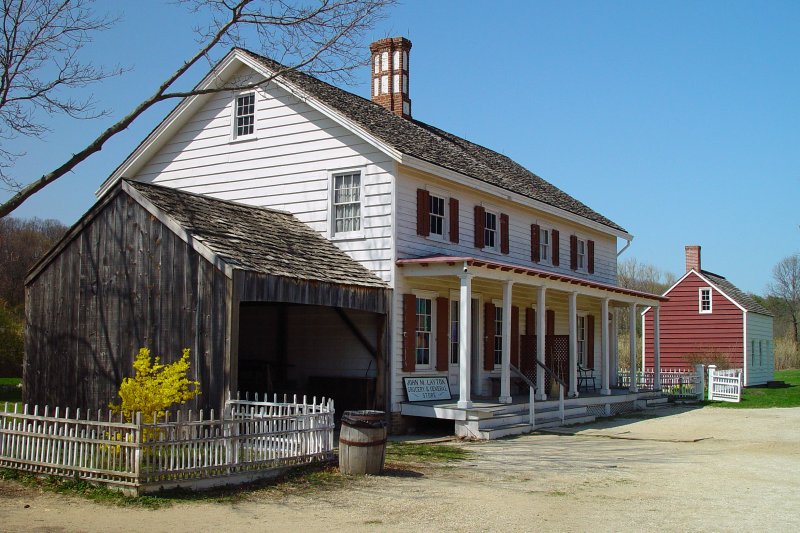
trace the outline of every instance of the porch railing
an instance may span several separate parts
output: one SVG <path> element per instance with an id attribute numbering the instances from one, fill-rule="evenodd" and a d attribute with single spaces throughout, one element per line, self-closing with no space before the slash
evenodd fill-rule
<path id="1" fill-rule="evenodd" d="M 696 369 L 676 369 L 664 368 L 660 369 L 659 383 L 656 383 L 655 371 L 651 369 L 635 372 L 635 381 L 638 391 L 660 391 L 674 399 L 703 399 L 705 386 L 705 375 L 703 365 L 696 365 Z M 629 388 L 631 384 L 631 374 L 629 370 L 619 370 L 618 375 L 618 387 Z"/>
<path id="2" fill-rule="evenodd" d="M 531 378 L 513 365 L 510 365 L 511 371 L 522 379 L 529 387 L 529 421 L 532 430 L 535 429 L 535 396 L 536 386 L 533 380 L 535 379 L 535 372 Z M 564 409 L 564 401 L 566 385 L 564 381 L 559 377 L 550 369 L 539 361 L 535 360 L 537 367 L 543 369 L 547 375 L 550 375 L 553 380 L 559 384 L 559 414 L 562 424 L 565 418 Z"/>

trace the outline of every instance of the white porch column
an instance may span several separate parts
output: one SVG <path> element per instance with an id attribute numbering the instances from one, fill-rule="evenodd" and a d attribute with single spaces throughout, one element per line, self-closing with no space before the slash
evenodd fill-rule
<path id="1" fill-rule="evenodd" d="M 472 330 L 471 317 L 471 284 L 472 274 L 468 273 L 459 274 L 460 282 L 459 321 L 459 396 L 458 407 L 464 409 L 472 408 L 471 395 L 471 347 L 472 343 L 471 334 Z"/>
<path id="2" fill-rule="evenodd" d="M 577 292 L 571 292 L 568 296 L 569 330 L 569 397 L 578 397 L 577 384 L 577 302 Z"/>
<path id="3" fill-rule="evenodd" d="M 610 364 L 609 342 L 610 338 L 609 323 L 609 298 L 602 298 L 601 301 L 601 391 L 601 395 L 611 395 L 609 374 L 610 370 Z"/>
<path id="4" fill-rule="evenodd" d="M 629 390 L 632 392 L 638 392 L 638 388 L 636 382 L 636 359 L 637 361 L 636 353 L 637 349 L 636 328 L 636 303 L 629 303 L 629 324 L 630 346 L 630 381 Z"/>
<path id="5" fill-rule="evenodd" d="M 660 367 L 661 363 L 660 352 L 660 306 L 655 306 L 653 317 L 654 321 L 653 340 L 653 350 L 654 372 L 654 390 L 659 391 L 661 390 L 661 382 Z"/>
<path id="6" fill-rule="evenodd" d="M 511 337 L 512 291 L 513 281 L 506 281 L 503 287 L 502 343 L 501 366 L 501 379 L 499 403 L 512 403 L 512 398 L 510 394 L 510 371 Z"/>
<path id="7" fill-rule="evenodd" d="M 546 287 L 539 285 L 537 296 L 537 308 L 536 313 L 537 323 L 536 327 L 537 347 L 537 361 L 543 365 L 545 364 L 545 359 L 546 317 L 546 307 L 545 303 L 546 291 Z M 536 400 L 546 400 L 545 381 L 545 371 L 540 367 L 538 367 L 536 373 L 537 380 L 536 385 Z"/>

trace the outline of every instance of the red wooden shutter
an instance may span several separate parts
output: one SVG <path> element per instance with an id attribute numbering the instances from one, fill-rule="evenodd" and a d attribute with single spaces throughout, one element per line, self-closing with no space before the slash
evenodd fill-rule
<path id="1" fill-rule="evenodd" d="M 448 355 L 449 341 L 448 337 L 449 323 L 449 298 L 441 297 L 436 298 L 436 319 L 437 323 L 436 332 L 437 337 L 436 346 L 436 370 L 440 371 L 444 371 L 448 370 Z"/>
<path id="2" fill-rule="evenodd" d="M 449 234 L 450 242 L 455 243 L 459 243 L 459 201 L 454 198 L 449 198 Z"/>
<path id="3" fill-rule="evenodd" d="M 577 270 L 577 235 L 570 235 L 570 266 L 571 270 Z"/>
<path id="4" fill-rule="evenodd" d="M 595 331 L 594 322 L 594 315 L 587 315 L 585 324 L 586 330 L 586 343 L 587 365 L 588 368 L 594 368 L 594 342 L 595 338 L 594 329 Z"/>
<path id="5" fill-rule="evenodd" d="M 494 369 L 494 349 L 495 327 L 495 305 L 490 302 L 486 302 L 484 310 L 484 332 L 485 336 L 484 341 L 484 370 L 490 371 Z"/>
<path id="6" fill-rule="evenodd" d="M 536 321 L 536 310 L 527 306 L 525 316 L 525 329 L 526 335 L 535 335 Z"/>
<path id="7" fill-rule="evenodd" d="M 594 273 L 594 240 L 587 240 L 587 267 L 590 274 Z"/>
<path id="8" fill-rule="evenodd" d="M 413 294 L 404 294 L 403 297 L 403 359 L 402 370 L 405 372 L 411 372 L 415 370 L 416 358 L 416 296 Z"/>
<path id="9" fill-rule="evenodd" d="M 519 318 L 519 307 L 516 306 L 512 306 L 511 321 L 511 350 L 510 352 L 512 364 L 519 369 L 520 367 L 520 357 Z"/>
<path id="10" fill-rule="evenodd" d="M 537 264 L 540 260 L 540 226 L 537 224 L 531 224 L 531 260 Z"/>
<path id="11" fill-rule="evenodd" d="M 474 227 L 475 232 L 474 241 L 475 247 L 480 249 L 484 247 L 484 239 L 485 217 L 485 210 L 481 205 L 476 205 L 474 211 L 475 222 Z"/>
<path id="12" fill-rule="evenodd" d="M 546 335 L 555 335 L 555 315 L 554 310 L 546 310 Z"/>
<path id="13" fill-rule="evenodd" d="M 505 254 L 509 254 L 509 217 L 507 214 L 501 213 L 500 218 L 500 243 L 501 253 Z"/>
<path id="14" fill-rule="evenodd" d="M 422 189 L 417 189 L 417 234 L 421 236 L 429 236 L 430 232 L 430 196 L 429 191 Z"/>
<path id="15" fill-rule="evenodd" d="M 559 231 L 554 228 L 551 232 L 552 252 L 552 262 L 553 266 L 559 266 L 560 262 L 559 245 Z"/>

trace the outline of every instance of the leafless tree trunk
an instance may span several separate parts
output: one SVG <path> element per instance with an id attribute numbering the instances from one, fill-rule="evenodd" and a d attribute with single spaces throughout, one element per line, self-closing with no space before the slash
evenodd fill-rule
<path id="1" fill-rule="evenodd" d="M 788 314 L 791 319 L 795 343 L 800 342 L 798 335 L 798 322 L 800 319 L 800 254 L 795 254 L 785 258 L 775 265 L 773 269 L 773 280 L 769 287 L 769 294 L 780 301 L 784 311 Z"/>
<path id="2" fill-rule="evenodd" d="M 127 114 L 57 168 L 20 187 L 12 197 L 0 206 L 0 218 L 6 216 L 41 189 L 65 175 L 90 156 L 99 151 L 109 139 L 124 130 L 149 108 L 161 101 L 203 93 L 225 91 L 243 87 L 230 85 L 213 89 L 186 91 L 170 91 L 171 87 L 194 65 L 203 58 L 210 60 L 211 53 L 218 48 L 243 45 L 250 38 L 257 44 L 256 51 L 284 64 L 286 68 L 259 82 L 264 83 L 288 70 L 300 69 L 315 75 L 327 77 L 346 77 L 354 67 L 364 63 L 360 41 L 365 31 L 384 15 L 385 8 L 396 0 L 184 0 L 184 4 L 194 11 L 210 16 L 211 23 L 206 27 L 197 29 L 200 39 L 200 48 L 157 87 L 153 93 Z M 86 9 L 87 0 L 61 0 L 68 9 Z M 70 113 L 65 109 L 44 109 L 49 112 L 66 112 L 72 116 L 78 116 L 91 108 L 87 108 Z M 102 72 L 85 65 L 86 74 L 95 73 L 95 79 Z M 22 3 L 26 0 L 2 0 L 7 6 Z"/>

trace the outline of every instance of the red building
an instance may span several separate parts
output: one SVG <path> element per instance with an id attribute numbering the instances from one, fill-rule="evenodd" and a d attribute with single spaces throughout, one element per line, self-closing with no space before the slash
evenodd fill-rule
<path id="1" fill-rule="evenodd" d="M 759 385 L 773 379 L 774 368 L 773 349 L 772 314 L 765 308 L 722 276 L 701 269 L 701 246 L 686 246 L 686 274 L 663 294 L 670 299 L 661 304 L 659 321 L 661 365 L 662 369 L 689 368 L 696 363 L 726 363 L 732 368 L 743 368 L 746 385 Z M 648 307 L 643 314 L 643 367 L 653 368 L 653 309 Z"/>

